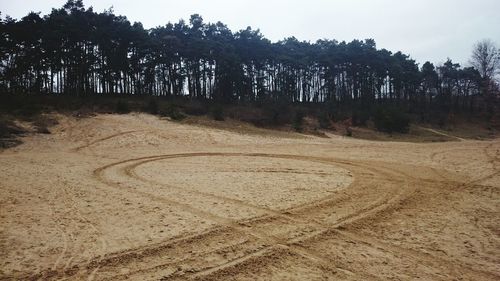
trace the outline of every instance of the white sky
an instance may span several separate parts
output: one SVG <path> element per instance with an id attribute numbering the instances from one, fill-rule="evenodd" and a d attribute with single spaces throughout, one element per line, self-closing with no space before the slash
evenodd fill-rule
<path id="1" fill-rule="evenodd" d="M 500 45 L 500 0 L 300 0 L 122 0 L 83 0 L 86 7 L 93 6 L 95 11 L 99 12 L 112 6 L 116 14 L 125 15 L 131 22 L 140 21 L 147 28 L 163 25 L 170 21 L 175 22 L 182 18 L 188 21 L 190 14 L 199 13 L 208 22 L 222 21 L 235 32 L 248 26 L 260 29 L 264 36 L 273 41 L 279 40 L 293 35 L 300 40 L 314 41 L 324 38 L 350 41 L 354 39 L 374 38 L 378 46 L 394 52 L 400 50 L 414 58 L 421 64 L 427 60 L 436 63 L 442 63 L 449 57 L 463 65 L 467 65 L 473 44 L 480 39 L 489 38 Z M 19 19 L 31 11 L 40 12 L 45 16 L 53 7 L 60 8 L 67 0 L 0 0 L 0 9 L 3 17 L 7 15 Z"/>

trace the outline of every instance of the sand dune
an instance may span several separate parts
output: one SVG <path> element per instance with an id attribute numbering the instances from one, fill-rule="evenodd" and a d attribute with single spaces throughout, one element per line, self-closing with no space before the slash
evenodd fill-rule
<path id="1" fill-rule="evenodd" d="M 374 142 L 340 137 L 322 138 L 309 136 L 291 137 L 245 134 L 166 121 L 144 114 L 104 115 L 79 120 L 62 116 L 52 134 L 26 137 L 23 145 L 0 152 L 0 226 L 0 280 L 192 280 L 414 280 L 500 280 L 500 141 L 472 141 L 464 140 L 442 143 L 422 143 Z"/>

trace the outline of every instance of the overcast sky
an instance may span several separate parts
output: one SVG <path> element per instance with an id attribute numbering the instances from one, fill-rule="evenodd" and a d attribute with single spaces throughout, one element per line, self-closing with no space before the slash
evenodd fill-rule
<path id="1" fill-rule="evenodd" d="M 116 14 L 126 15 L 131 22 L 140 21 L 147 28 L 163 25 L 170 21 L 175 22 L 182 18 L 188 20 L 191 14 L 198 13 L 208 22 L 222 21 L 235 31 L 251 26 L 259 29 L 269 40 L 276 41 L 292 35 L 301 40 L 314 41 L 324 38 L 350 41 L 354 39 L 374 38 L 378 46 L 394 52 L 400 50 L 410 55 L 421 64 L 427 60 L 436 63 L 444 62 L 449 57 L 462 64 L 467 64 L 473 44 L 480 39 L 489 38 L 500 44 L 500 0 L 174 0 L 84 0 L 86 7 L 93 6 L 95 11 L 99 12 L 112 6 Z M 7 15 L 19 19 L 31 11 L 40 12 L 44 15 L 50 12 L 52 8 L 62 6 L 67 0 L 0 0 L 0 9 L 3 17 Z"/>

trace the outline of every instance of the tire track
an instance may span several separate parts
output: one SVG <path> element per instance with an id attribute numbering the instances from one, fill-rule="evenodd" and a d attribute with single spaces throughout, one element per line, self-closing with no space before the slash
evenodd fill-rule
<path id="1" fill-rule="evenodd" d="M 500 276 L 490 272 L 477 269 L 462 263 L 458 264 L 429 254 L 391 244 L 372 237 L 341 230 L 335 230 L 335 234 L 345 238 L 350 239 L 364 243 L 369 246 L 380 249 L 382 248 L 387 251 L 396 253 L 400 253 L 411 257 L 419 262 L 431 267 L 435 267 L 441 265 L 445 265 L 446 270 L 463 273 L 466 272 L 473 273 L 486 279 L 497 280 Z"/>
<path id="2" fill-rule="evenodd" d="M 495 144 L 477 145 L 491 164 L 474 179 L 467 182 L 450 173 L 428 167 L 370 160 L 356 160 L 306 156 L 257 153 L 210 153 L 210 156 L 231 157 L 241 156 L 266 157 L 324 163 L 345 168 L 355 175 L 350 187 L 336 190 L 327 196 L 285 208 L 276 208 L 271 204 L 260 205 L 259 201 L 247 201 L 233 192 L 221 193 L 170 184 L 140 174 L 139 166 L 156 161 L 167 161 L 171 158 L 203 156 L 204 152 L 144 156 L 117 162 L 98 168 L 93 173 L 93 178 L 101 182 L 94 187 L 124 199 L 124 208 L 128 208 L 130 198 L 137 198 L 137 202 L 148 202 L 158 202 L 154 206 L 171 205 L 175 207 L 169 211 L 182 211 L 215 223 L 215 226 L 202 233 L 191 232 L 188 238 L 182 236 L 111 253 L 103 242 L 100 249 L 93 245 L 93 256 L 86 262 L 79 261 L 75 252 L 83 241 L 79 232 L 82 228 L 92 245 L 97 239 L 108 237 L 92 224 L 98 218 L 92 213 L 87 214 L 83 206 L 78 205 L 80 193 L 75 193 L 77 186 L 64 186 L 51 197 L 61 197 L 62 204 L 54 209 L 62 220 L 57 233 L 52 234 L 60 240 L 51 259 L 59 255 L 55 266 L 39 274 L 27 275 L 23 278 L 16 275 L 15 279 L 101 279 L 110 280 L 158 278 L 173 279 L 232 279 L 239 277 L 262 276 L 269 277 L 283 273 L 289 268 L 298 273 L 302 270 L 300 263 L 325 273 L 322 277 L 335 278 L 337 273 L 353 279 L 375 280 L 383 278 L 369 274 L 377 272 L 368 259 L 349 256 L 364 251 L 379 251 L 378 257 L 388 257 L 393 262 L 391 270 L 401 273 L 416 277 L 419 271 L 400 271 L 395 266 L 406 266 L 408 261 L 425 264 L 423 274 L 430 272 L 439 279 L 440 273 L 453 272 L 448 276 L 473 276 L 477 279 L 498 279 L 495 270 L 481 272 L 482 266 L 471 268 L 477 262 L 446 255 L 450 247 L 437 247 L 436 251 L 442 251 L 445 255 L 433 251 L 431 241 L 441 246 L 439 237 L 429 235 L 420 240 L 418 228 L 415 237 L 401 238 L 383 229 L 384 225 L 402 235 L 408 235 L 397 224 L 405 225 L 405 216 L 409 213 L 410 227 L 419 227 L 418 219 L 424 219 L 423 224 L 430 223 L 430 232 L 439 234 L 439 221 L 446 221 L 447 225 L 461 231 L 468 230 L 450 224 L 447 217 L 442 220 L 426 217 L 442 212 L 446 215 L 445 207 L 429 210 L 448 199 L 459 199 L 467 193 L 449 196 L 450 191 L 467 191 L 475 196 L 466 204 L 451 203 L 449 207 L 458 212 L 462 206 L 481 200 L 484 192 L 474 191 L 482 181 L 495 177 L 498 170 L 499 152 Z M 135 127 L 122 123 L 122 132 L 86 142 L 82 145 L 72 149 L 75 144 L 65 146 L 79 153 L 72 156 L 92 156 L 106 158 L 107 154 L 98 144 L 114 138 L 124 138 L 122 148 L 130 148 L 136 143 L 142 144 L 141 137 L 151 138 L 156 145 L 162 131 L 147 125 L 145 130 L 124 131 Z M 342 249 L 353 249 L 352 253 L 330 256 L 323 252 L 330 242 L 348 245 L 347 239 L 366 246 L 347 246 Z M 484 226 L 477 222 L 477 217 L 491 219 L 489 215 L 465 213 L 459 219 L 475 219 L 474 225 L 479 229 L 495 226 L 488 220 Z M 264 170 L 254 169 L 239 171 L 234 172 L 279 173 L 285 176 L 298 172 L 276 169 Z M 488 250 L 488 240 L 480 240 L 487 241 L 482 251 L 477 247 L 469 248 L 480 252 L 471 258 L 484 257 L 493 258 L 482 253 Z M 64 253 L 59 253 L 62 240 L 61 235 L 67 235 Z M 495 208 L 489 203 L 477 205 L 486 211 Z M 240 214 L 253 214 L 251 219 L 234 219 Z M 299 164 L 305 168 L 303 174 L 317 175 L 314 171 L 310 173 L 306 165 Z M 430 155 L 432 161 L 438 161 L 439 151 Z M 443 162 L 455 163 L 450 153 Z M 406 257 L 406 262 L 399 263 L 392 258 Z M 463 141 L 459 148 L 475 146 Z M 144 213 L 155 212 L 156 208 L 144 208 Z M 403 244 L 407 239 L 417 239 L 416 243 Z M 413 211 L 424 212 L 412 220 Z M 99 127 L 97 135 L 101 135 L 107 127 Z M 147 131 L 130 137 L 123 136 L 140 131 Z M 239 149 L 244 146 L 235 145 L 224 149 Z M 431 195 L 442 199 L 425 201 Z M 203 208 L 216 201 L 217 207 Z M 188 161 L 193 168 L 199 161 Z M 231 209 L 238 210 L 236 216 L 231 215 Z M 362 146 L 377 149 L 383 146 Z M 484 157 L 473 158 L 483 162 Z M 281 163 L 271 167 L 284 167 Z M 326 154 L 325 149 L 316 152 Z M 307 244 L 316 240 L 318 244 Z M 273 147 L 261 146 L 267 150 Z M 353 158 L 362 157 L 356 153 Z M 490 165 L 494 171 L 490 175 Z M 58 199 L 50 199 L 52 204 Z M 360 265 L 350 264 L 359 261 Z M 150 151 L 162 151 L 158 148 Z"/>
<path id="3" fill-rule="evenodd" d="M 441 132 L 434 129 L 418 126 L 419 128 L 433 133 L 438 135 L 445 136 L 449 138 L 454 139 L 460 141 L 467 141 L 466 139 Z"/>
<path id="4" fill-rule="evenodd" d="M 203 153 L 196 153 L 192 154 L 182 154 L 159 156 L 153 156 L 149 158 L 140 157 L 140 160 L 144 160 L 129 166 L 124 169 L 130 174 L 133 169 L 134 168 L 143 163 L 148 162 L 161 160 L 169 158 L 200 156 L 248 156 L 273 157 L 277 158 L 294 159 L 307 160 L 311 161 L 311 158 L 295 156 L 285 155 L 259 154 L 245 154 L 237 153 L 233 154 L 213 153 L 209 154 Z M 361 217 L 363 213 L 367 213 L 372 209 L 376 210 L 374 212 L 380 211 L 376 208 L 384 209 L 382 207 L 390 203 L 387 199 L 385 201 L 378 203 L 372 208 L 365 208 L 355 214 L 352 214 L 345 219 L 346 220 L 354 221 L 356 217 Z M 291 247 L 284 241 L 280 241 L 273 237 L 270 242 L 271 242 L 282 247 Z M 271 213 L 270 215 L 278 215 L 283 217 L 283 214 L 279 213 L 277 214 L 275 210 L 271 211 L 267 209 L 265 210 Z M 263 239 L 262 235 L 260 236 L 255 234 L 254 230 L 249 231 L 250 234 L 259 238 L 259 239 Z M 226 223 L 226 226 L 234 227 L 234 224 L 227 224 L 227 221 L 216 221 L 220 223 Z M 105 181 L 104 176 L 99 173 L 103 170 L 99 170 L 97 174 L 101 179 Z M 207 216 L 207 214 L 202 214 L 211 219 L 215 218 L 211 214 Z M 309 254 L 321 259 L 316 253 L 309 253 Z M 344 223 L 348 222 L 340 222 L 333 227 L 337 227 Z M 126 161 L 120 161 L 120 163 L 115 163 L 116 165 L 125 163 Z M 284 218 L 290 219 L 289 215 Z M 112 167 L 108 165 L 105 169 Z M 136 159 L 127 161 L 130 162 L 138 159 Z M 236 201 L 239 205 L 242 202 Z M 194 212 L 195 214 L 200 215 L 198 212 Z M 332 164 L 330 160 L 328 164 Z M 326 160 L 321 159 L 322 162 Z M 228 198 L 221 198 L 226 200 Z M 267 248 L 273 247 L 272 245 Z M 246 203 L 245 206 L 249 206 Z M 192 209 L 187 211 L 193 211 Z M 322 224 L 321 227 L 325 227 Z M 264 236 L 264 238 L 270 238 Z M 295 240 L 293 243 L 297 243 Z M 234 264 L 230 262 L 229 264 Z"/>
<path id="5" fill-rule="evenodd" d="M 148 197 L 154 200 L 159 200 L 166 203 L 175 205 L 184 210 L 209 219 L 214 220 L 218 223 L 236 230 L 237 231 L 248 234 L 266 242 L 268 244 L 285 246 L 287 241 L 278 239 L 261 232 L 255 231 L 254 229 L 250 230 L 246 227 L 241 227 L 241 223 L 225 219 L 193 208 L 164 198 L 159 198 L 146 192 L 135 190 L 133 192 L 142 196 Z M 121 185 L 106 179 L 103 174 L 105 170 L 115 166 L 129 162 L 140 160 L 152 160 L 176 157 L 192 157 L 193 155 L 200 156 L 206 156 L 206 153 L 196 153 L 194 154 L 186 154 L 166 155 L 142 157 L 136 159 L 120 161 L 107 165 L 95 170 L 94 175 L 101 181 L 111 186 L 121 189 L 124 189 Z M 278 157 L 286 159 L 290 159 L 311 160 L 306 157 L 283 155 L 253 154 L 244 154 L 238 153 L 231 156 L 249 156 L 247 155 L 265 157 L 267 156 L 272 157 Z M 279 216 L 291 220 L 296 218 L 292 218 L 288 215 L 271 210 L 267 210 L 271 216 Z M 213 153 L 208 155 L 227 156 L 223 153 Z M 327 161 L 324 159 L 316 159 L 327 163 L 332 164 L 331 161 Z M 317 226 L 317 222 L 313 222 L 312 224 Z M 355 216 L 351 214 L 350 218 L 354 218 Z M 374 208 L 382 205 L 378 204 Z M 319 226 L 324 228 L 324 224 Z M 365 212 L 370 208 L 366 208 Z M 129 188 L 127 191 L 131 191 Z"/>
<path id="6" fill-rule="evenodd" d="M 183 275 L 172 273 L 171 278 L 210 276 L 215 272 L 224 271 L 231 267 L 237 267 L 251 259 L 255 259 L 264 254 L 282 249 L 304 256 L 308 256 L 310 260 L 319 260 L 323 263 L 330 264 L 332 270 L 339 266 L 332 266 L 332 261 L 326 259 L 317 253 L 313 252 L 300 246 L 301 242 L 317 237 L 336 229 L 343 229 L 343 226 L 371 217 L 388 209 L 411 195 L 411 191 L 408 187 L 402 188 L 397 192 L 381 197 L 370 206 L 361 208 L 356 211 L 339 218 L 335 224 L 326 224 L 317 220 L 305 220 L 312 215 L 306 212 L 312 209 L 321 210 L 318 206 L 331 206 L 336 199 L 334 195 L 285 210 L 280 212 L 234 199 L 203 192 L 196 192 L 189 190 L 183 192 L 193 192 L 201 196 L 208 196 L 241 206 L 256 208 L 265 212 L 266 216 L 246 222 L 230 220 L 192 207 L 186 204 L 181 203 L 122 185 L 106 178 L 105 171 L 120 165 L 132 163 L 119 170 L 123 171 L 126 175 L 153 184 L 158 184 L 135 175 L 134 169 L 143 164 L 155 161 L 174 158 L 200 156 L 240 156 L 271 157 L 285 159 L 299 159 L 305 161 L 313 161 L 348 167 L 355 174 L 354 181 L 347 190 L 351 190 L 355 187 L 361 190 L 368 188 L 370 184 L 362 184 L 359 178 L 368 179 L 367 175 L 373 175 L 371 184 L 387 180 L 396 183 L 404 183 L 408 184 L 418 180 L 409 177 L 400 171 L 378 167 L 369 169 L 364 167 L 372 164 L 355 163 L 352 161 L 328 159 L 324 158 L 288 155 L 252 153 L 248 154 L 242 153 L 184 153 L 186 154 L 155 155 L 125 160 L 106 165 L 94 171 L 94 176 L 107 185 L 157 201 L 174 205 L 185 211 L 216 222 L 236 233 L 248 236 L 263 242 L 263 247 L 231 260 L 221 265 L 217 265 Z M 294 222 L 303 222 L 318 229 L 311 234 L 291 239 L 280 239 L 262 232 L 255 229 L 261 221 L 277 217 Z M 127 262 L 132 262 L 140 256 L 141 249 L 126 253 L 119 257 L 120 263 Z M 94 260 L 89 267 L 110 264 L 110 256 L 98 260 Z M 167 263 L 136 271 L 145 272 L 172 265 L 177 263 Z M 399 175 L 404 180 L 395 180 L 391 177 Z M 167 242 L 156 247 L 167 247 L 171 242 Z M 199 257 L 212 253 L 210 252 L 200 253 Z M 364 173 L 361 177 L 357 176 L 360 172 Z M 168 186 L 180 191 L 178 187 Z M 151 254 L 155 254 L 155 250 L 150 250 Z M 373 179 L 377 176 L 383 175 L 378 179 Z M 67 276 L 64 272 L 61 276 Z M 303 215 L 306 219 L 299 217 Z"/>
<path id="7" fill-rule="evenodd" d="M 139 132 L 146 131 L 144 130 L 129 130 L 131 131 L 126 131 L 114 134 L 101 138 L 94 140 L 89 142 L 84 145 L 76 147 L 77 148 L 72 149 L 72 151 L 77 152 L 84 149 L 94 145 L 98 143 L 106 141 L 111 139 L 114 138 L 129 134 Z"/>
<path id="8" fill-rule="evenodd" d="M 106 253 L 107 247 L 107 241 L 102 238 L 102 231 L 86 217 L 82 214 L 80 210 L 78 209 L 77 204 L 72 194 L 73 192 L 68 191 L 67 184 L 65 183 L 61 186 L 63 186 L 64 196 L 62 196 L 63 200 L 69 207 L 73 212 L 80 222 L 85 224 L 87 228 L 91 229 L 91 230 L 100 242 L 100 250 L 101 254 L 97 257 L 100 262 Z M 72 255 L 68 260 L 64 268 L 65 270 L 70 268 L 71 262 L 74 258 Z M 91 281 L 96 274 L 99 268 L 96 268 L 91 274 L 88 279 Z"/>
<path id="9" fill-rule="evenodd" d="M 500 167 L 498 167 L 498 163 L 500 162 L 500 150 L 498 149 L 493 153 L 495 154 L 491 154 L 487 151 L 492 148 L 495 143 L 491 143 L 483 149 L 483 153 L 485 154 L 488 159 L 489 163 L 493 164 L 492 165 L 493 172 L 491 174 L 479 179 L 473 181 L 468 183 L 471 184 L 478 183 L 489 179 L 494 177 L 500 174 Z"/>
<path id="10" fill-rule="evenodd" d="M 135 171 L 135 169 L 142 165 L 156 161 L 173 158 L 175 157 L 158 157 L 158 158 L 143 160 L 127 166 L 123 168 L 127 176 L 134 178 L 140 181 L 149 183 L 155 185 L 160 185 L 163 187 L 174 189 L 179 192 L 197 195 L 214 199 L 219 200 L 226 203 L 230 203 L 240 207 L 245 207 L 253 209 L 258 211 L 263 212 L 269 215 L 281 217 L 293 221 L 298 221 L 291 216 L 290 216 L 278 211 L 258 205 L 252 204 L 241 200 L 206 192 L 199 191 L 194 189 L 190 189 L 185 187 L 181 187 L 169 184 L 161 183 L 155 181 L 144 177 L 139 176 Z M 223 155 L 226 156 L 243 156 L 241 155 Z M 279 156 L 274 158 L 280 158 Z M 212 156 L 210 155 L 204 155 L 207 156 Z"/>

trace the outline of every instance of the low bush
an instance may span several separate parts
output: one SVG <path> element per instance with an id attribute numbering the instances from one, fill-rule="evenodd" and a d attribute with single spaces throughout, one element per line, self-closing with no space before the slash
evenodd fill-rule
<path id="1" fill-rule="evenodd" d="M 284 125 L 290 122 L 293 117 L 294 116 L 290 116 L 291 111 L 289 105 L 284 102 L 276 101 L 278 102 L 270 102 L 266 104 L 262 107 L 263 119 L 264 126 L 279 126 Z"/>
<path id="2" fill-rule="evenodd" d="M 350 127 L 346 127 L 345 130 L 345 135 L 349 137 L 352 137 L 353 133 L 352 135 L 352 129 Z"/>
<path id="3" fill-rule="evenodd" d="M 57 120 L 54 119 L 44 115 L 41 115 L 37 117 L 37 118 L 33 123 L 34 126 L 37 133 L 45 134 L 49 134 L 51 133 L 49 129 L 49 128 L 58 124 Z"/>
<path id="4" fill-rule="evenodd" d="M 158 102 L 154 99 L 150 99 L 144 108 L 145 113 L 146 112 L 154 115 L 158 114 L 159 108 Z"/>
<path id="5" fill-rule="evenodd" d="M 214 106 L 211 110 L 211 114 L 214 120 L 219 121 L 223 121 L 225 119 L 224 114 L 224 110 L 222 106 L 218 105 L 216 106 Z"/>
<path id="6" fill-rule="evenodd" d="M 373 119 L 376 129 L 383 132 L 390 133 L 396 132 L 399 133 L 408 133 L 409 131 L 410 118 L 402 111 L 394 107 L 380 107 L 376 109 Z"/>
<path id="7" fill-rule="evenodd" d="M 0 149 L 2 149 L 12 147 L 20 144 L 21 140 L 16 137 L 23 134 L 26 132 L 23 128 L 18 127 L 14 122 L 7 118 L 0 116 Z"/>
<path id="8" fill-rule="evenodd" d="M 209 112 L 207 106 L 199 101 L 194 100 L 187 103 L 183 106 L 183 110 L 186 114 L 198 116 L 205 115 Z"/>
<path id="9" fill-rule="evenodd" d="M 120 100 L 115 105 L 115 112 L 121 114 L 126 114 L 131 112 L 130 106 L 129 105 L 126 101 Z"/>
<path id="10" fill-rule="evenodd" d="M 292 122 L 292 126 L 296 132 L 301 132 L 303 129 L 304 118 L 305 116 L 303 112 L 304 111 L 298 110 L 296 111 L 295 111 Z"/>
<path id="11" fill-rule="evenodd" d="M 330 115 L 327 112 L 323 111 L 319 113 L 317 118 L 319 125 L 320 128 L 325 129 L 331 129 L 332 127 L 332 119 Z"/>
<path id="12" fill-rule="evenodd" d="M 19 135 L 25 132 L 23 130 L 17 126 L 10 120 L 6 118 L 0 117 L 0 138 L 10 138 L 14 136 L 15 135 Z"/>
<path id="13" fill-rule="evenodd" d="M 174 105 L 170 103 L 168 103 L 164 105 L 159 109 L 159 114 L 162 116 L 172 118 L 170 119 L 178 121 L 183 119 L 186 117 L 179 109 L 179 108 Z"/>
<path id="14" fill-rule="evenodd" d="M 355 126 L 365 126 L 367 122 L 370 118 L 370 112 L 369 110 L 355 109 L 357 110 L 353 110 L 352 117 L 352 124 Z"/>

